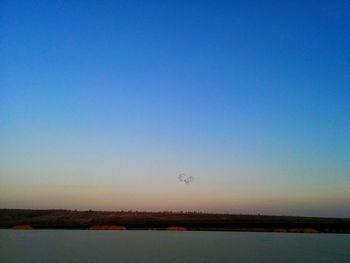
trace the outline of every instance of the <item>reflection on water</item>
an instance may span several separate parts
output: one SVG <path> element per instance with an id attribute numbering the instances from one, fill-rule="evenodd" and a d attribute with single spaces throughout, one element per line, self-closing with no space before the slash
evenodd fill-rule
<path id="1" fill-rule="evenodd" d="M 315 262 L 319 263 L 324 262 L 350 262 L 350 235 L 342 234 L 299 234 L 265 233 L 221 232 L 178 232 L 156 231 L 101 231 L 67 230 L 0 230 L 0 262 L 101 262 L 238 262 L 306 262 L 310 263 Z"/>

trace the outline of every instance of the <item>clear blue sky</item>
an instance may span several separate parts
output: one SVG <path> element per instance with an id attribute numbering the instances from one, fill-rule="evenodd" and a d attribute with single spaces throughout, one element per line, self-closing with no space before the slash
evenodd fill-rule
<path id="1" fill-rule="evenodd" d="M 175 210 L 331 216 L 350 216 L 350 1 L 64 1 L 0 1 L 0 6 L 0 207 L 17 208 L 35 208 Z M 195 177 L 195 181 L 187 186 L 176 179 L 179 173 Z"/>

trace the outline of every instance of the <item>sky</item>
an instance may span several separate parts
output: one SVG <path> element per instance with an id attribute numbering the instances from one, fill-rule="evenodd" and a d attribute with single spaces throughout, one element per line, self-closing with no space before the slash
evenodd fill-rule
<path id="1" fill-rule="evenodd" d="M 0 1 L 0 208 L 51 208 L 108 210 L 177 211 L 201 211 L 205 212 L 350 217 L 350 1 L 335 0 L 329 1 L 41 1 Z M 179 174 L 194 177 L 193 181 L 187 184 L 178 180 Z"/>

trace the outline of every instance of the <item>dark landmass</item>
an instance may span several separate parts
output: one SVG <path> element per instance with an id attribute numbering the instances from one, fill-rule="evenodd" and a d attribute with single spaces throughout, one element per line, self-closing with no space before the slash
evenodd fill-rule
<path id="1" fill-rule="evenodd" d="M 350 233 L 350 218 L 329 218 L 307 217 L 255 215 L 210 214 L 206 213 L 190 212 L 149 212 L 117 211 L 115 212 L 103 211 L 40 210 L 19 209 L 0 209 L 0 228 L 27 229 L 79 229 L 102 230 L 158 230 L 181 231 L 187 230 L 210 231 L 240 231 L 263 232 L 281 232 L 304 233 Z"/>

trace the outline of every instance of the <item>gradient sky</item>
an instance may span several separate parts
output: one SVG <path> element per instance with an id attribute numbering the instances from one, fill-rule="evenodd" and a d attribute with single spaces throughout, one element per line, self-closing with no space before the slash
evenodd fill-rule
<path id="1" fill-rule="evenodd" d="M 194 210 L 218 212 L 350 217 L 350 1 L 86 1 L 0 1 L 0 208 L 56 208 L 110 210 Z M 177 181 L 179 172 L 194 177 L 194 182 L 188 185 Z"/>

